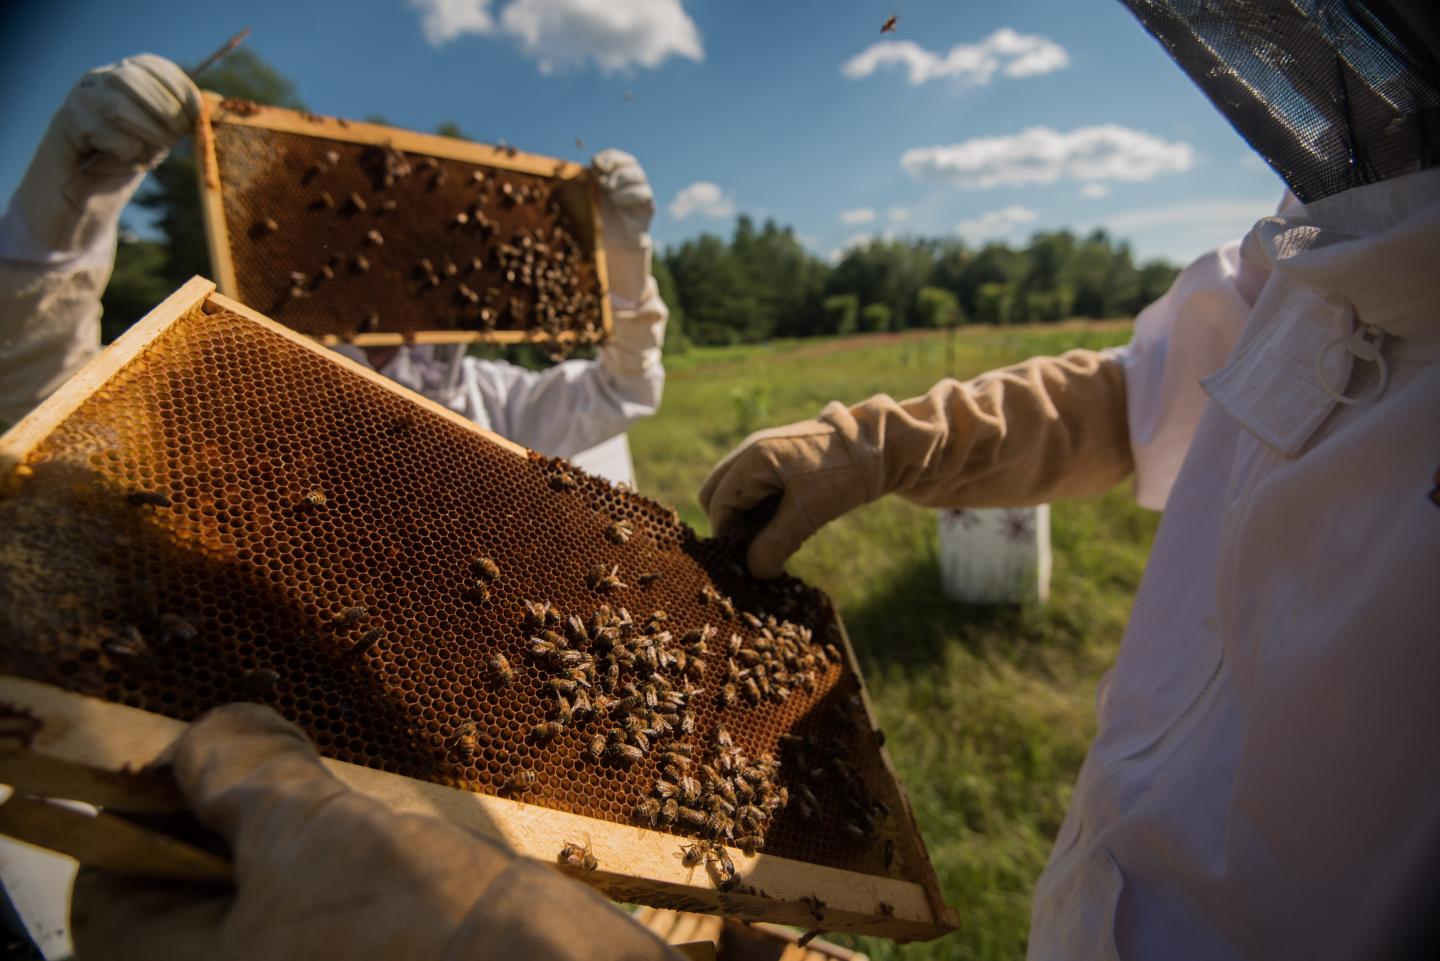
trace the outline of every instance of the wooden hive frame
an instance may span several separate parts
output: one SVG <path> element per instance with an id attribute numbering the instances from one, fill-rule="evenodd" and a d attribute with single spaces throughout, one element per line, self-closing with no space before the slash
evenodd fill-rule
<path id="1" fill-rule="evenodd" d="M 675 835 L 458 789 L 327 758 L 324 763 L 347 784 L 400 810 L 433 814 L 502 840 L 520 854 L 553 865 L 564 843 L 586 837 L 601 867 L 581 879 L 613 899 L 730 917 L 886 937 L 901 941 L 930 939 L 954 930 L 959 920 L 946 903 L 915 826 L 914 815 L 883 745 L 878 748 L 884 769 L 897 788 L 902 809 L 894 815 L 916 835 L 919 862 L 910 866 L 917 881 L 895 879 L 730 848 L 741 884 L 729 893 L 718 890 L 705 871 L 688 870 L 679 862 Z M 0 737 L 0 777 L 30 793 L 104 803 L 115 798 L 112 773 L 153 763 L 186 727 L 184 722 L 19 677 L 0 675 L 0 707 L 31 715 L 41 723 L 21 743 Z M 395 393 L 523 458 L 529 450 L 480 428 L 458 414 L 415 393 L 216 292 L 213 282 L 195 277 L 90 362 L 47 401 L 0 438 L 0 478 L 7 484 L 27 470 L 26 456 L 89 397 L 179 319 L 194 310 L 232 312 Z M 848 665 L 858 682 L 864 713 L 874 727 L 874 713 L 843 624 L 839 633 Z M 26 838 L 25 819 L 6 818 L 0 806 L 0 831 Z M 36 842 L 54 847 L 54 832 L 28 831 Z M 202 876 L 214 867 L 202 865 L 186 876 Z"/>
<path id="2" fill-rule="evenodd" d="M 207 248 L 219 293 L 237 298 L 239 291 L 224 203 L 224 186 L 215 147 L 214 126 L 221 123 L 369 146 L 389 147 L 413 155 L 460 161 L 567 182 L 586 188 L 567 191 L 562 201 L 578 221 L 589 221 L 603 331 L 607 338 L 614 330 L 600 210 L 585 167 L 580 164 L 481 143 L 250 103 L 244 111 L 226 109 L 223 96 L 204 90 L 196 135 L 196 169 Z M 432 330 L 406 334 L 395 332 L 358 333 L 346 338 L 328 334 L 315 339 L 331 347 L 343 341 L 362 346 L 390 346 L 412 344 L 492 343 L 497 344 L 546 343 L 550 338 L 544 332 L 532 330 Z M 555 338 L 563 342 L 575 338 L 568 330 Z"/>

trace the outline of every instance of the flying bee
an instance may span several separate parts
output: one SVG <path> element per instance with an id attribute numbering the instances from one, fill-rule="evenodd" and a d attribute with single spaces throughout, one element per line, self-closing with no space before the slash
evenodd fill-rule
<path id="1" fill-rule="evenodd" d="M 625 743 L 612 743 L 608 750 L 609 755 L 618 762 L 625 765 L 633 764 L 643 758 L 644 752 L 639 748 Z"/>
<path id="2" fill-rule="evenodd" d="M 626 519 L 622 518 L 611 524 L 606 531 L 607 538 L 613 543 L 620 545 L 625 545 L 634 534 L 633 525 Z"/>
<path id="3" fill-rule="evenodd" d="M 551 476 L 549 482 L 551 489 L 557 491 L 566 491 L 575 489 L 578 485 L 578 483 L 574 476 L 567 471 L 562 470 Z"/>
<path id="4" fill-rule="evenodd" d="M 573 842 L 567 841 L 560 852 L 558 858 L 559 862 L 564 866 L 577 869 L 586 873 L 592 872 L 598 867 L 598 863 L 591 850 L 591 846 L 588 842 L 583 847 Z"/>
<path id="5" fill-rule="evenodd" d="M 661 572 L 646 572 L 638 575 L 637 580 L 638 585 L 643 588 L 647 588 L 657 581 L 661 578 Z"/>
<path id="6" fill-rule="evenodd" d="M 476 724 L 470 720 L 461 724 L 457 730 L 455 741 L 456 745 L 467 761 L 474 757 L 477 747 L 477 739 L 478 729 Z"/>
<path id="7" fill-rule="evenodd" d="M 351 628 L 369 619 L 370 613 L 367 607 L 361 605 L 345 609 L 333 619 L 334 625 L 339 628 Z"/>
<path id="8" fill-rule="evenodd" d="M 489 661 L 489 667 L 492 678 L 499 686 L 508 687 L 514 684 L 514 673 L 507 659 L 502 654 L 498 654 Z"/>
<path id="9" fill-rule="evenodd" d="M 128 503 L 134 506 L 171 507 L 172 501 L 169 495 L 159 491 L 135 490 L 126 495 Z"/>
<path id="10" fill-rule="evenodd" d="M 352 651 L 355 656 L 362 656 L 375 646 L 378 641 L 383 637 L 384 633 L 382 628 L 377 627 L 372 629 L 362 636 L 352 647 Z"/>
<path id="11" fill-rule="evenodd" d="M 635 808 L 633 814 L 636 820 L 648 822 L 651 827 L 656 826 L 662 807 L 661 802 L 654 798 L 644 798 Z"/>
<path id="12" fill-rule="evenodd" d="M 476 558 L 471 565 L 471 570 L 473 574 L 486 580 L 496 580 L 500 575 L 500 568 L 492 558 L 485 556 Z"/>
<path id="13" fill-rule="evenodd" d="M 538 740 L 544 741 L 552 739 L 563 732 L 564 726 L 561 722 L 553 720 L 538 724 L 532 727 L 531 733 L 534 738 Z"/>
<path id="14" fill-rule="evenodd" d="M 519 792 L 530 788 L 537 782 L 538 778 L 535 772 L 529 769 L 521 769 L 514 774 L 507 783 L 506 788 L 509 792 Z"/>

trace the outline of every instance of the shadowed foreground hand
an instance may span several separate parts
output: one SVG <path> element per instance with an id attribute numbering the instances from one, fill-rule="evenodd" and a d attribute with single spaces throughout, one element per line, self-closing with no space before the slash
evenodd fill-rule
<path id="1" fill-rule="evenodd" d="M 197 720 L 167 753 L 175 778 L 198 820 L 228 841 L 234 854 L 236 882 L 233 888 L 152 882 L 85 869 L 77 879 L 72 922 L 78 957 L 89 959 L 271 959 L 489 959 L 564 958 L 676 959 L 663 944 L 592 891 L 545 866 L 519 857 L 498 843 L 433 817 L 396 813 L 382 803 L 351 790 L 324 768 L 305 734 L 266 706 L 238 704 L 220 708 Z"/>

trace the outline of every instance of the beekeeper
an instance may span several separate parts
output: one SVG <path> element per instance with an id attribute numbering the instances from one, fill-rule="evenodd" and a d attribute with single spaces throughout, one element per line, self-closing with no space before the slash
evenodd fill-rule
<path id="1" fill-rule="evenodd" d="M 1385 59 L 1399 36 L 1421 37 L 1436 8 L 1410 4 L 1412 33 L 1390 4 L 1346 5 L 1350 20 L 1309 21 L 1293 7 L 1233 4 L 1227 16 L 1146 21 L 1208 92 L 1222 44 L 1191 43 L 1222 24 L 1232 53 L 1248 28 L 1290 38 L 1288 67 L 1318 63 L 1312 93 L 1331 83 L 1373 85 L 1369 96 L 1279 103 L 1235 120 L 1245 135 L 1288 164 L 1285 175 L 1298 195 L 1242 238 L 1190 264 L 1161 299 L 1141 313 L 1128 348 L 1038 358 L 964 382 L 944 381 L 919 398 L 832 402 L 815 419 L 753 434 L 714 469 L 699 496 L 717 531 L 768 500 L 779 504 L 747 549 L 751 572 L 771 578 L 819 527 L 886 494 L 934 507 L 1014 506 L 1100 494 L 1132 474 L 1139 503 L 1165 512 L 1116 664 L 1098 690 L 1099 727 L 1033 903 L 1030 958 L 1296 959 L 1393 957 L 1377 947 L 1405 924 L 1404 894 L 1429 895 L 1440 852 L 1440 766 L 1432 763 L 1440 712 L 1440 182 L 1436 46 L 1427 57 Z M 1216 82 L 1239 105 L 1235 77 L 1279 67 L 1252 57 Z M 1293 129 L 1246 129 L 1258 117 L 1286 118 L 1295 110 Z M 1345 48 L 1317 54 L 1322 22 Z"/>
<path id="2" fill-rule="evenodd" d="M 145 175 L 195 126 L 200 106 L 199 91 L 181 69 L 163 58 L 143 54 L 88 73 L 62 104 L 0 223 L 0 421 L 13 423 L 52 392 L 100 349 L 100 298 L 113 267 L 120 214 Z M 615 330 L 595 361 L 570 360 L 538 372 L 502 362 L 464 356 L 463 350 L 410 347 L 368 352 L 346 347 L 344 352 L 485 427 L 545 454 L 567 457 L 582 468 L 619 482 L 634 483 L 626 431 L 630 424 L 657 411 L 664 383 L 661 350 L 668 313 L 651 274 L 652 245 L 648 230 L 655 206 L 651 186 L 634 156 L 610 149 L 595 156 Z"/>

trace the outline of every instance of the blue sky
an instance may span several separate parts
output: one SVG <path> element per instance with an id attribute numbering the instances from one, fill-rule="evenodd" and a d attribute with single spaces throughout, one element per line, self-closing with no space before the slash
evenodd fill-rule
<path id="1" fill-rule="evenodd" d="M 143 50 L 194 63 L 246 24 L 255 30 L 248 45 L 296 82 L 301 95 L 316 112 L 352 117 L 381 113 L 394 124 L 427 130 L 453 119 L 478 140 L 505 139 L 523 149 L 577 159 L 602 146 L 635 152 L 650 173 L 660 207 L 653 231 L 662 245 L 708 230 L 728 233 L 736 211 L 786 222 L 822 257 L 886 232 L 1021 240 L 1035 228 L 1106 226 L 1132 241 L 1139 256 L 1185 260 L 1239 234 L 1276 205 L 1282 186 L 1117 0 L 1010 0 L 1004 4 L 937 0 L 782 0 L 407 0 L 314 2 L 12 0 L 0 14 L 0 83 L 7 105 L 0 122 L 0 193 L 13 191 L 54 109 L 85 69 Z M 893 13 L 899 29 L 882 37 L 879 26 Z"/>

